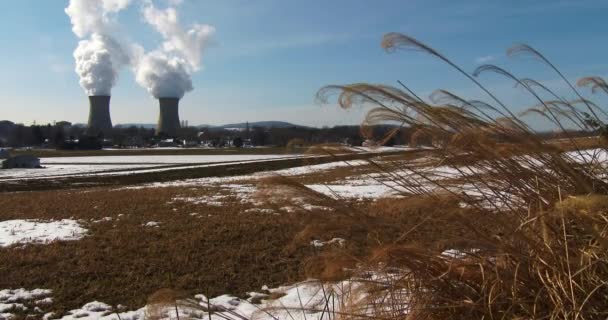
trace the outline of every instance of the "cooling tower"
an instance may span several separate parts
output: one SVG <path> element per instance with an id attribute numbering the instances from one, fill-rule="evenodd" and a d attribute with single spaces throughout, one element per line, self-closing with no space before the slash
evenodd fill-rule
<path id="1" fill-rule="evenodd" d="M 175 137 L 180 126 L 179 116 L 178 112 L 179 98 L 159 98 L 160 110 L 159 118 L 157 126 L 156 133 L 158 135 L 162 133 L 172 137 Z"/>
<path id="2" fill-rule="evenodd" d="M 111 133 L 112 125 L 109 108 L 110 106 L 110 96 L 89 96 L 90 109 L 88 123 L 88 134 L 95 135 L 99 134 L 101 132 L 105 134 Z"/>

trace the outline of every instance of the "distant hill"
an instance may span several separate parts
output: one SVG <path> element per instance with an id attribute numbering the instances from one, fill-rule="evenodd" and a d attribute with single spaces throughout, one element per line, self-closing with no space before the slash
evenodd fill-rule
<path id="1" fill-rule="evenodd" d="M 273 128 L 283 128 L 300 127 L 302 128 L 307 126 L 298 125 L 287 122 L 281 121 L 260 121 L 258 122 L 250 122 L 249 125 L 250 128 L 256 127 Z M 194 125 L 194 127 L 201 128 L 206 128 L 223 129 L 227 128 L 244 129 L 247 127 L 247 122 L 239 123 L 228 124 L 217 126 L 206 124 Z M 148 123 L 122 123 L 115 126 L 124 128 L 133 126 L 138 127 L 142 127 L 150 129 L 156 128 L 156 124 Z"/>
<path id="2" fill-rule="evenodd" d="M 288 122 L 280 121 L 260 121 L 258 122 L 250 122 L 249 125 L 250 128 L 256 127 L 273 128 L 282 128 L 301 127 L 305 127 L 305 126 L 293 124 Z M 218 126 L 218 128 L 236 128 L 243 129 L 247 127 L 247 122 L 243 123 L 239 123 L 229 124 Z"/>

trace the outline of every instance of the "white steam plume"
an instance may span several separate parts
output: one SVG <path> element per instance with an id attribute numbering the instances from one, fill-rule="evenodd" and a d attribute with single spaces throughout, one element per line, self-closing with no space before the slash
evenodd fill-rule
<path id="1" fill-rule="evenodd" d="M 130 62 L 130 55 L 114 36 L 116 24 L 112 16 L 127 7 L 131 0 L 71 0 L 65 11 L 70 18 L 73 32 L 81 39 L 74 53 L 76 65 L 76 72 L 80 78 L 80 85 L 88 95 L 110 95 L 111 89 L 116 82 L 120 68 Z"/>
<path id="2" fill-rule="evenodd" d="M 185 31 L 180 24 L 177 11 L 173 6 L 164 10 L 158 9 L 153 5 L 151 1 L 147 1 L 143 8 L 143 16 L 146 22 L 153 27 L 160 33 L 164 40 L 161 47 L 151 52 L 144 54 L 140 54 L 134 67 L 137 82 L 156 98 L 167 97 L 182 98 L 186 92 L 193 90 L 191 78 L 192 73 L 200 70 L 202 55 L 211 37 L 215 31 L 214 27 L 207 25 L 195 24 Z"/>

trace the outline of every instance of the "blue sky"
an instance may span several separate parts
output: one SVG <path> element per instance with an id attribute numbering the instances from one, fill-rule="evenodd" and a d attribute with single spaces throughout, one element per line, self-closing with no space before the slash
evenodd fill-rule
<path id="1" fill-rule="evenodd" d="M 608 9 L 608 1 L 575 1 L 513 0 L 509 1 L 363 0 L 184 0 L 179 9 L 184 24 L 196 22 L 210 24 L 217 28 L 213 43 L 203 58 L 204 69 L 193 76 L 194 91 L 187 93 L 180 104 L 180 117 L 192 124 L 219 124 L 244 121 L 281 120 L 313 126 L 356 124 L 362 120 L 364 110 L 342 111 L 333 106 L 319 106 L 314 102 L 315 92 L 324 85 L 363 82 L 394 84 L 400 80 L 422 95 L 427 95 L 437 88 L 445 88 L 471 98 L 485 98 L 470 83 L 434 59 L 416 52 L 385 53 L 379 46 L 382 35 L 388 32 L 401 32 L 413 36 L 437 49 L 471 72 L 482 61 L 507 67 L 519 76 L 542 80 L 557 90 L 564 88 L 555 75 L 534 60 L 506 58 L 504 52 L 513 43 L 526 42 L 543 52 L 572 80 L 587 75 L 608 75 L 608 35 L 604 32 Z M 71 25 L 64 11 L 68 0 L 22 0 L 0 2 L 0 37 L 3 44 L 0 62 L 3 103 L 0 118 L 28 124 L 63 120 L 86 123 L 88 111 L 87 100 L 75 74 L 72 53 L 78 40 L 71 31 Z M 111 114 L 114 123 L 155 123 L 158 105 L 135 81 L 131 70 L 124 69 L 112 94 Z M 133 4 L 118 17 L 123 29 L 123 37 L 138 42 L 148 49 L 154 49 L 162 39 L 140 19 L 138 0 L 133 0 Z M 507 81 L 496 76 L 483 76 L 483 80 L 517 111 L 535 102 Z"/>

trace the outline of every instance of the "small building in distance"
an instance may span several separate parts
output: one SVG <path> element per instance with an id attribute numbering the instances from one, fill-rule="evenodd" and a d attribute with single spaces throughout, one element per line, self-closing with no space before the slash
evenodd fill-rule
<path id="1" fill-rule="evenodd" d="M 8 158 L 2 162 L 2 169 L 26 168 L 41 168 L 40 159 L 34 156 L 30 155 L 19 155 L 17 156 Z"/>

